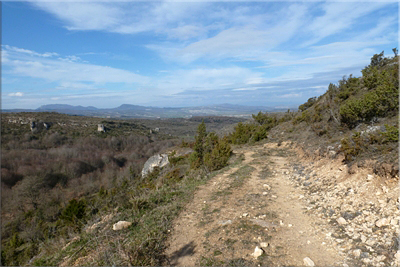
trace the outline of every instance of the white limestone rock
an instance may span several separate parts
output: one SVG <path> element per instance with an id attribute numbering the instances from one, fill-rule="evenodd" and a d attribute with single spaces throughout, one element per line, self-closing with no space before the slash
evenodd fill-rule
<path id="1" fill-rule="evenodd" d="M 252 252 L 253 257 L 257 258 L 256 259 L 262 255 L 264 251 L 262 250 L 264 249 L 262 249 L 257 246 L 256 247 L 253 253 Z"/>
<path id="2" fill-rule="evenodd" d="M 303 260 L 303 261 L 306 267 L 307 266 L 315 266 L 314 262 L 308 257 L 305 257 Z"/>
<path id="3" fill-rule="evenodd" d="M 339 217 L 337 220 L 338 224 L 342 225 L 347 224 L 347 222 L 343 217 Z"/>
<path id="4" fill-rule="evenodd" d="M 132 225 L 132 222 L 124 221 L 120 221 L 116 223 L 113 226 L 113 230 L 116 231 L 121 230 L 127 228 L 131 225 Z"/>

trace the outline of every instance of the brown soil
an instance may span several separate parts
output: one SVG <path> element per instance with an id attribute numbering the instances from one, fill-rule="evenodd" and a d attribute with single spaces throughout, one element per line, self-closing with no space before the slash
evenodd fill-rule
<path id="1" fill-rule="evenodd" d="M 344 260 L 334 245 L 326 240 L 324 232 L 328 231 L 331 226 L 324 220 L 305 213 L 306 205 L 301 199 L 302 191 L 291 182 L 288 175 L 290 163 L 299 162 L 288 147 L 268 143 L 235 150 L 235 154 L 244 154 L 245 160 L 238 165 L 229 169 L 213 178 L 205 185 L 199 188 L 192 201 L 175 221 L 166 253 L 171 265 L 185 266 L 204 265 L 266 265 L 271 266 L 304 265 L 303 259 L 307 257 L 311 258 L 317 266 L 334 266 L 343 265 Z M 256 246 L 263 246 L 264 254 L 256 259 L 252 254 Z M 242 168 L 247 165 L 247 169 Z"/>

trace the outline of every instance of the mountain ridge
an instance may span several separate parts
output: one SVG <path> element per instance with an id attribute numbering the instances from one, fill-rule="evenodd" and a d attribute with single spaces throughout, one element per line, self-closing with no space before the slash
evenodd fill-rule
<path id="1" fill-rule="evenodd" d="M 49 104 L 43 105 L 36 109 L 3 109 L 2 112 L 8 112 L 12 113 L 17 112 L 55 112 L 72 115 L 92 116 L 96 117 L 119 118 L 189 118 L 193 116 L 244 116 L 251 117 L 251 114 L 258 113 L 259 111 L 268 112 L 273 112 L 286 111 L 287 109 L 275 107 L 259 106 L 248 106 L 225 103 L 215 105 L 188 107 L 161 107 L 145 106 L 129 104 L 123 104 L 114 108 L 99 108 L 92 106 L 76 106 L 65 104 Z"/>

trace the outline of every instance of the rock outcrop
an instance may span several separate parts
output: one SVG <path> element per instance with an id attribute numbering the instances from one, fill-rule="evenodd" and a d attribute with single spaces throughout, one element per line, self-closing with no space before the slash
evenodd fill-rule
<path id="1" fill-rule="evenodd" d="M 149 158 L 144 165 L 143 169 L 142 170 L 142 177 L 146 177 L 145 176 L 153 171 L 155 167 L 157 167 L 161 168 L 169 164 L 168 154 L 158 154 Z"/>
<path id="2" fill-rule="evenodd" d="M 98 132 L 105 132 L 105 128 L 103 124 L 98 124 Z"/>

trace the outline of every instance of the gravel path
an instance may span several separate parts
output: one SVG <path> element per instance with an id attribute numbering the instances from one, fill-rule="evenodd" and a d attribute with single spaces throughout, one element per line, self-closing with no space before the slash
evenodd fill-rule
<path id="1" fill-rule="evenodd" d="M 294 172 L 304 168 L 289 148 L 272 143 L 266 143 L 240 149 L 233 152 L 245 155 L 245 160 L 238 165 L 225 170 L 213 178 L 205 185 L 198 189 L 192 201 L 181 214 L 174 224 L 166 253 L 171 265 L 183 266 L 206 265 L 229 265 L 308 266 L 345 266 L 349 260 L 343 253 L 335 240 L 327 239 L 325 234 L 335 232 L 336 226 L 327 220 L 310 212 L 307 191 L 298 185 Z M 256 247 L 261 248 L 260 256 L 255 255 Z"/>

